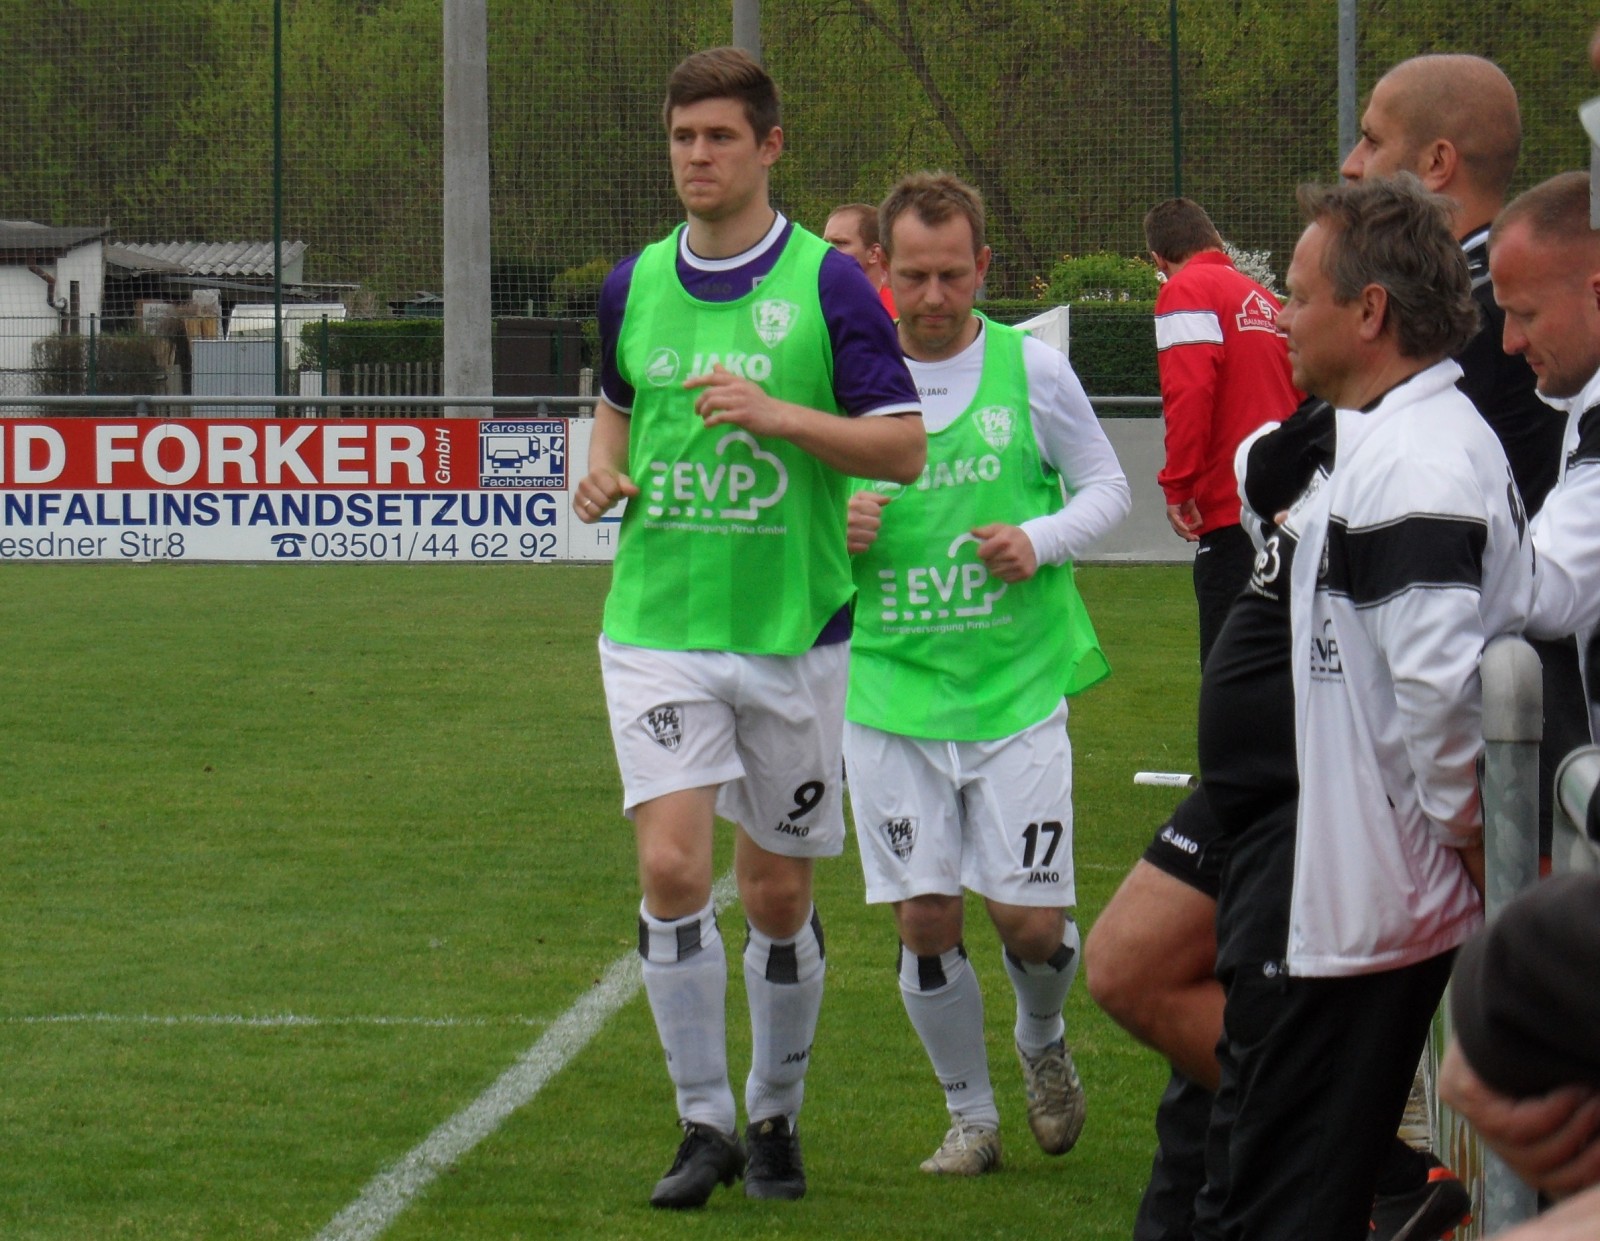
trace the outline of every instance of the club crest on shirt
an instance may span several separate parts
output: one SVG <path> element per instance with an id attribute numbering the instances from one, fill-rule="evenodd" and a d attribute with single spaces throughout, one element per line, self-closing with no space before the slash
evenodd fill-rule
<path id="1" fill-rule="evenodd" d="M 914 849 L 917 833 L 917 819 L 913 817 L 896 817 L 887 819 L 880 826 L 886 842 L 901 861 L 907 861 Z"/>
<path id="2" fill-rule="evenodd" d="M 769 347 L 775 346 L 786 337 L 794 325 L 799 313 L 799 307 L 795 303 L 779 299 L 767 299 L 755 303 L 751 309 L 755 329 L 762 340 Z"/>
<path id="3" fill-rule="evenodd" d="M 997 453 L 1004 451 L 1012 440 L 1015 413 L 1010 407 L 1000 406 L 990 406 L 978 411 L 975 416 L 980 434 L 986 443 Z"/>
<path id="4" fill-rule="evenodd" d="M 640 722 L 656 743 L 669 752 L 676 752 L 681 745 L 682 737 L 682 720 L 680 708 L 676 705 L 667 705 L 650 709 L 641 718 Z"/>

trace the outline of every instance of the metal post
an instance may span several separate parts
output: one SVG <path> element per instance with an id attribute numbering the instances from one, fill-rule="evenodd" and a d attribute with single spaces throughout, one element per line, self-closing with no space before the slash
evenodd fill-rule
<path id="1" fill-rule="evenodd" d="M 490 396 L 493 390 L 490 300 L 490 209 L 487 65 L 487 0 L 444 0 L 444 352 L 443 391 L 446 396 Z M 477 417 L 477 407 L 457 405 L 445 407 L 446 417 Z"/>
<path id="2" fill-rule="evenodd" d="M 1181 197 L 1183 193 L 1182 174 L 1182 147 L 1178 7 L 1177 0 L 1169 0 L 1169 45 L 1171 98 L 1170 102 L 1172 133 L 1172 197 Z"/>
<path id="3" fill-rule="evenodd" d="M 1588 829 L 1589 807 L 1600 781 L 1600 747 L 1592 744 L 1573 749 L 1563 760 L 1556 774 L 1556 800 L 1552 838 L 1552 872 L 1558 874 L 1574 873 L 1589 874 L 1600 873 L 1600 843 L 1590 837 Z"/>
<path id="4" fill-rule="evenodd" d="M 732 0 L 732 33 L 733 45 L 744 50 L 759 62 L 762 57 L 760 0 Z"/>
<path id="5" fill-rule="evenodd" d="M 1539 786 L 1538 751 L 1542 733 L 1542 677 L 1539 657 L 1523 639 L 1506 637 L 1490 642 L 1479 665 L 1483 688 L 1483 725 L 1485 741 L 1485 769 L 1483 788 L 1486 864 L 1486 914 L 1492 921 L 1512 898 L 1539 879 L 1538 821 Z"/>
<path id="6" fill-rule="evenodd" d="M 282 46 L 282 0 L 274 0 L 273 16 L 273 267 L 274 303 L 274 395 L 284 395 L 283 281 L 282 276 L 283 190 L 283 79 Z"/>
<path id="7" fill-rule="evenodd" d="M 1356 0 L 1339 0 L 1338 13 L 1338 61 L 1337 80 L 1338 102 L 1338 158 L 1341 165 L 1358 141 L 1359 129 L 1357 111 L 1357 23 Z"/>
<path id="8" fill-rule="evenodd" d="M 89 334 L 87 352 L 87 380 L 86 385 L 87 395 L 97 395 L 97 316 L 92 313 L 89 317 Z"/>
<path id="9" fill-rule="evenodd" d="M 1542 678 L 1540 661 L 1531 647 L 1519 637 L 1501 637 L 1488 645 L 1480 662 L 1485 750 L 1482 798 L 1484 824 L 1486 917 L 1492 921 L 1518 893 L 1537 882 L 1539 875 L 1539 743 L 1542 736 Z M 1480 1219 L 1485 1236 L 1532 1217 L 1537 1212 L 1537 1196 L 1492 1151 L 1482 1150 Z M 1467 1152 L 1466 1178 L 1469 1182 L 1477 1144 L 1475 1135 L 1469 1138 L 1460 1122 L 1441 1108 L 1434 1127 L 1448 1152 Z M 1442 1041 L 1434 1049 L 1442 1054 Z"/>

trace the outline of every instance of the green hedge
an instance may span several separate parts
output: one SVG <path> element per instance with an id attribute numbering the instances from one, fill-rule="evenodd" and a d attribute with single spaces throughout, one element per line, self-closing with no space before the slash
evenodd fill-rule
<path id="1" fill-rule="evenodd" d="M 1153 317 L 1153 301 L 1086 301 L 1070 303 L 1070 362 L 1090 396 L 1159 396 Z M 1016 323 L 1047 310 L 1049 304 L 1028 300 L 995 300 L 984 302 L 980 308 L 997 322 Z"/>
<path id="2" fill-rule="evenodd" d="M 1070 304 L 1070 355 L 1074 369 L 1091 396 L 1159 396 L 1153 323 L 1153 301 L 1112 302 L 1089 300 Z M 359 363 L 442 363 L 443 321 L 439 319 L 397 319 L 333 321 L 327 322 L 328 370 L 346 370 Z M 1049 304 L 1031 300 L 994 300 L 984 302 L 980 309 L 999 322 L 1015 323 L 1041 313 Z M 308 323 L 301 328 L 305 357 L 320 369 L 323 323 Z M 598 344 L 588 338 L 593 320 L 586 321 L 586 355 Z M 586 356 L 584 363 L 597 366 L 597 356 Z"/>
<path id="3" fill-rule="evenodd" d="M 32 351 L 34 391 L 40 395 L 145 395 L 164 391 L 167 383 L 164 362 L 170 355 L 170 343 L 159 337 L 139 334 L 52 335 L 34 341 Z M 92 407 L 51 410 L 52 414 L 96 412 Z"/>
<path id="4" fill-rule="evenodd" d="M 443 319 L 413 318 L 314 322 L 301 327 L 302 355 L 313 368 L 346 371 L 359 364 L 389 363 L 394 364 L 432 363 L 443 364 Z M 322 357 L 324 328 L 327 334 L 327 359 Z"/>
<path id="5" fill-rule="evenodd" d="M 391 363 L 396 364 L 431 363 L 443 365 L 443 318 L 416 318 L 330 321 L 326 324 L 328 358 L 322 358 L 324 323 L 306 323 L 301 330 L 303 364 L 312 369 L 347 371 L 359 364 Z M 584 366 L 598 367 L 598 326 L 592 315 L 584 320 Z"/>

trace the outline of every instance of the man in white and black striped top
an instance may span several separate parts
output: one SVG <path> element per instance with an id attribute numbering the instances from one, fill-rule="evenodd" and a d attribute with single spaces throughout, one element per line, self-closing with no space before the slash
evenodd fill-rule
<path id="1" fill-rule="evenodd" d="M 1600 617 L 1600 540 L 1595 533 L 1595 514 L 1600 507 L 1600 234 L 1590 227 L 1589 174 L 1575 171 L 1553 177 L 1514 200 L 1496 221 L 1492 231 L 1494 292 L 1505 315 L 1505 348 L 1524 357 L 1537 375 L 1540 395 L 1567 414 L 1560 478 L 1531 526 L 1538 555 L 1535 602 L 1527 631 L 1540 638 L 1577 634 L 1584 656 L 1585 683 L 1592 721 L 1598 721 L 1596 684 L 1600 658 L 1594 647 Z"/>

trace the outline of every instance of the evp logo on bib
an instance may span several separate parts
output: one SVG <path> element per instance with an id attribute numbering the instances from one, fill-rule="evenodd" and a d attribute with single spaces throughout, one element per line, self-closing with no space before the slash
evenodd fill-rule
<path id="1" fill-rule="evenodd" d="M 948 547 L 948 564 L 905 568 L 903 575 L 893 569 L 880 570 L 881 618 L 888 631 L 902 630 L 910 622 L 977 622 L 980 627 L 1009 620 L 1010 616 L 992 619 L 995 604 L 1007 591 L 1007 583 L 991 576 L 986 566 L 976 559 L 959 561 L 956 554 L 968 543 L 976 547 L 979 540 L 971 534 L 962 534 Z M 940 627 L 961 628 L 943 623 Z"/>
<path id="2" fill-rule="evenodd" d="M 785 464 L 744 430 L 731 431 L 715 445 L 716 461 L 651 462 L 646 511 L 649 518 L 755 521 L 764 510 L 778 503 L 786 492 L 788 479 Z"/>

